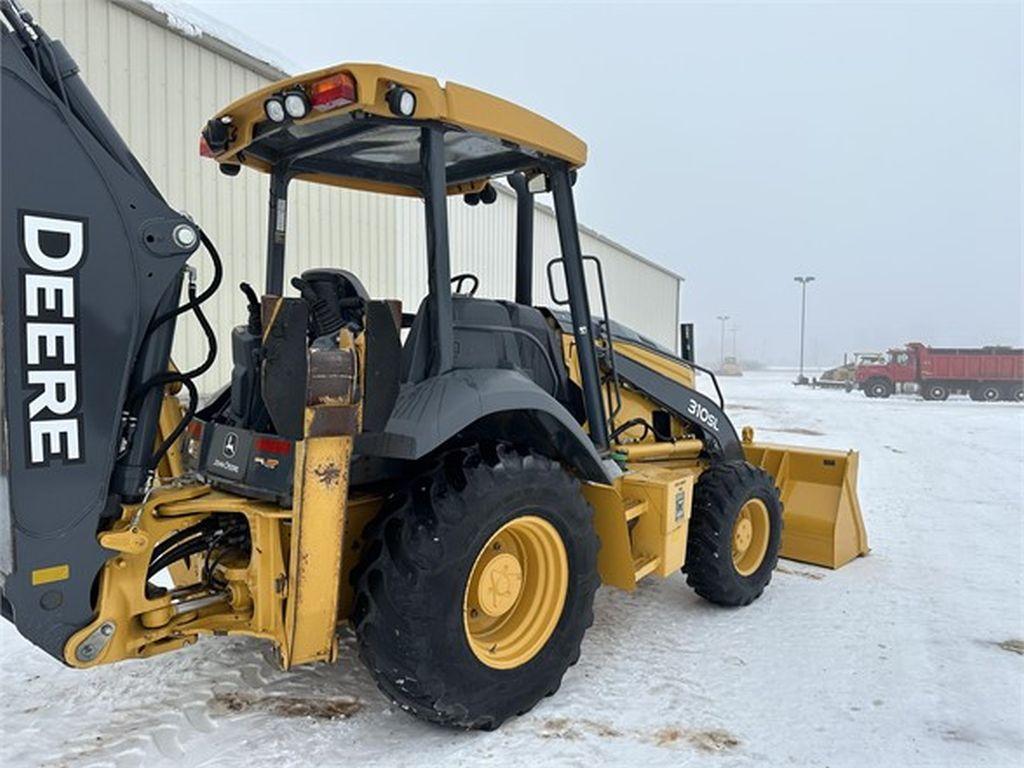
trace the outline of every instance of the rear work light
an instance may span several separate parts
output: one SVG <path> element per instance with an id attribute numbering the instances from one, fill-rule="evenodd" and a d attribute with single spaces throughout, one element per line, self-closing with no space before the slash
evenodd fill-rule
<path id="1" fill-rule="evenodd" d="M 284 108 L 288 116 L 294 119 L 300 119 L 306 116 L 309 111 L 309 103 L 308 98 L 302 89 L 297 89 L 283 93 Z"/>
<path id="2" fill-rule="evenodd" d="M 341 72 L 324 79 L 315 82 L 310 85 L 310 104 L 315 111 L 325 111 L 352 103 L 356 100 L 356 84 L 354 78 L 349 73 Z"/>
<path id="3" fill-rule="evenodd" d="M 416 107 L 416 97 L 413 92 L 401 86 L 395 85 L 387 92 L 386 98 L 390 111 L 397 116 L 410 117 L 414 114 Z"/>
<path id="4" fill-rule="evenodd" d="M 264 110 L 267 117 L 274 123 L 280 123 L 284 121 L 287 115 L 283 101 L 279 96 L 273 96 L 264 101 Z"/>

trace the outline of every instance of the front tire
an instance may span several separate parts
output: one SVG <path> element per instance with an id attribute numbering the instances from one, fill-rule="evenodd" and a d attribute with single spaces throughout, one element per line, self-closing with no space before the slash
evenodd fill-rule
<path id="1" fill-rule="evenodd" d="M 894 388 L 893 384 L 885 378 L 875 378 L 868 381 L 864 386 L 864 390 L 866 395 L 871 398 L 888 398 L 893 394 Z"/>
<path id="2" fill-rule="evenodd" d="M 592 510 L 581 494 L 579 482 L 554 461 L 535 454 L 522 455 L 504 447 L 489 451 L 478 449 L 453 451 L 438 467 L 421 475 L 407 492 L 394 494 L 367 532 L 367 553 L 354 576 L 356 595 L 353 618 L 361 657 L 384 693 L 403 708 L 424 719 L 447 726 L 490 730 L 533 707 L 540 699 L 556 691 L 567 668 L 578 660 L 583 635 L 593 620 L 592 604 L 599 581 L 597 570 L 598 540 L 592 524 Z"/>
<path id="3" fill-rule="evenodd" d="M 757 599 L 769 583 L 778 559 L 783 525 L 780 495 L 771 474 L 742 460 L 714 464 L 700 476 L 695 489 L 684 570 L 689 585 L 703 598 L 722 606 L 745 606 Z"/>

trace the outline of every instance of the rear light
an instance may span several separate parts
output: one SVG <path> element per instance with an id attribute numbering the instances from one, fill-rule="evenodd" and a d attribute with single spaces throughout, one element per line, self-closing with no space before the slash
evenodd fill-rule
<path id="1" fill-rule="evenodd" d="M 204 157 L 214 157 L 226 150 L 235 133 L 231 116 L 224 116 L 218 119 L 210 119 L 201 131 L 200 148 L 200 155 Z"/>
<path id="2" fill-rule="evenodd" d="M 266 115 L 272 122 L 279 123 L 283 122 L 286 117 L 286 113 L 283 101 L 279 96 L 273 96 L 264 101 L 264 108 Z"/>
<path id="3" fill-rule="evenodd" d="M 306 116 L 309 111 L 309 101 L 304 91 L 300 89 L 286 92 L 283 96 L 284 106 L 286 113 L 293 119 L 300 119 Z"/>
<path id="4" fill-rule="evenodd" d="M 410 117 L 414 114 L 416 107 L 416 95 L 411 91 L 395 84 L 388 92 L 386 96 L 386 100 L 392 113 L 398 116 L 405 117 Z"/>
<path id="5" fill-rule="evenodd" d="M 292 448 L 292 444 L 289 440 L 264 437 L 258 437 L 255 442 L 255 449 L 257 453 L 267 453 L 277 455 L 286 455 L 291 453 Z"/>
<path id="6" fill-rule="evenodd" d="M 350 74 L 342 72 L 310 84 L 310 104 L 315 111 L 326 111 L 341 106 L 353 103 L 356 99 L 356 82 Z"/>
<path id="7" fill-rule="evenodd" d="M 185 450 L 187 455 L 192 459 L 197 460 L 200 458 L 202 439 L 204 428 L 201 422 L 194 420 L 189 423 L 187 430 L 187 438 L 185 442 Z"/>

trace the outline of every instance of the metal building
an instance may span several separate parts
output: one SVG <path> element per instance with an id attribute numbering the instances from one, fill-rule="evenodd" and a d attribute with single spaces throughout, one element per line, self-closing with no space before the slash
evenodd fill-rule
<path id="1" fill-rule="evenodd" d="M 206 308 L 219 338 L 225 340 L 231 327 L 245 320 L 245 307 L 237 284 L 244 279 L 262 288 L 266 232 L 267 176 L 247 170 L 234 179 L 221 175 L 214 163 L 198 158 L 199 130 L 210 116 L 237 97 L 288 74 L 155 3 L 141 0 L 22 0 L 52 36 L 62 40 L 79 63 L 85 81 L 172 206 L 190 213 L 218 245 L 225 262 L 224 285 Z M 356 273 L 373 296 L 399 299 L 412 312 L 426 292 L 425 227 L 421 201 L 292 182 L 290 193 L 286 274 L 295 274 L 314 266 L 340 266 Z M 580 227 L 583 252 L 601 258 L 612 317 L 671 349 L 677 349 L 680 276 L 585 227 Z M 494 205 L 469 207 L 459 198 L 449 199 L 452 273 L 473 272 L 481 278 L 479 295 L 509 298 L 513 295 L 515 199 L 511 191 L 502 187 Z M 535 302 L 549 302 L 545 264 L 560 253 L 552 209 L 538 203 L 535 224 Z M 174 356 L 183 368 L 200 361 L 205 353 L 205 341 L 193 320 L 180 323 Z M 230 355 L 221 354 L 215 367 L 200 384 L 210 389 L 229 378 Z M 193 258 L 203 281 L 210 276 L 202 255 Z M 600 300 L 592 300 L 592 310 L 600 312 Z"/>

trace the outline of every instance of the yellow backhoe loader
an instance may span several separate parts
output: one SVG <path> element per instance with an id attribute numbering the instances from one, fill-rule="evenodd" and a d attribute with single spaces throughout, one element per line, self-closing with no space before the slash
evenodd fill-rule
<path id="1" fill-rule="evenodd" d="M 361 657 L 386 695 L 421 718 L 461 728 L 493 728 L 554 692 L 578 653 L 600 583 L 631 591 L 643 578 L 684 575 L 700 596 L 725 607 L 746 606 L 767 587 L 779 556 L 836 568 L 868 550 L 857 498 L 857 453 L 760 444 L 746 427 L 738 436 L 720 398 L 697 391 L 697 368 L 610 319 L 598 260 L 581 253 L 572 189 L 588 153 L 581 139 L 527 109 L 462 85 L 373 64 L 342 64 L 274 83 L 227 105 L 202 130 L 201 151 L 231 177 L 246 169 L 269 177 L 269 214 L 264 294 L 245 286 L 250 315 L 231 333 L 232 377 L 227 386 L 200 410 L 194 379 L 212 363 L 217 341 L 201 307 L 221 282 L 220 256 L 202 229 L 167 205 L 90 95 L 68 53 L 9 0 L 0 0 L 3 18 L 3 419 L 0 551 L 3 614 L 33 643 L 74 668 L 171 652 L 207 635 L 248 635 L 273 643 L 282 667 L 337 660 L 339 626 L 353 625 Z M 421 199 L 426 226 L 427 295 L 413 313 L 388 298 L 371 297 L 355 274 L 336 268 L 309 270 L 285 283 L 288 189 L 294 179 Z M 475 206 L 495 201 L 495 180 L 507 178 L 517 197 L 515 296 L 490 298 L 477 276 L 450 274 L 447 202 L 454 195 Z M 562 253 L 547 265 L 550 298 L 533 298 L 535 196 L 551 193 Z M 186 314 L 194 315 L 210 340 L 210 356 L 192 371 L 169 364 L 174 326 Z M 214 265 L 214 280 L 200 290 L 185 263 L 202 244 Z M 592 312 L 587 275 L 602 299 Z"/>

